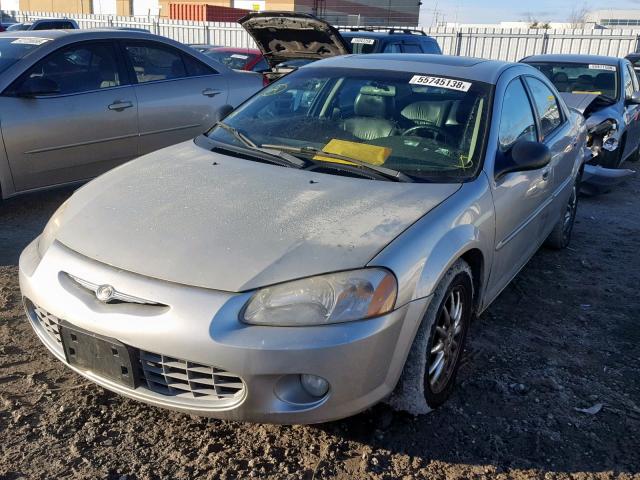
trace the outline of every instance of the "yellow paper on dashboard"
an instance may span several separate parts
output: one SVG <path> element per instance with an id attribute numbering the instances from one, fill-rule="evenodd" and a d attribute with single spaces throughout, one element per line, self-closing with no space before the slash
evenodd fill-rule
<path id="1" fill-rule="evenodd" d="M 325 152 L 348 157 L 374 165 L 383 165 L 392 152 L 390 148 L 367 144 L 342 140 L 336 139 L 332 139 L 321 149 Z M 322 156 L 322 154 L 318 154 L 314 156 L 314 160 L 337 163 L 348 164 L 354 165 L 353 162 Z"/>

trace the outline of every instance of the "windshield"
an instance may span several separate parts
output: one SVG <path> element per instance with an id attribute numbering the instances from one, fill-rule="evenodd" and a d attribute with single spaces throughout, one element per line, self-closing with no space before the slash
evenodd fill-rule
<path id="1" fill-rule="evenodd" d="M 32 24 L 28 23 L 17 23 L 10 26 L 5 30 L 10 31 L 22 31 L 27 30 L 30 28 Z"/>
<path id="2" fill-rule="evenodd" d="M 368 38 L 363 36 L 359 36 L 354 33 L 350 34 L 346 33 L 341 33 L 349 49 L 350 53 L 357 54 L 364 54 L 373 53 L 377 51 L 378 40 L 372 38 Z"/>
<path id="3" fill-rule="evenodd" d="M 609 65 L 570 63 L 530 63 L 550 79 L 559 92 L 580 93 L 592 93 L 606 96 L 613 99 L 617 98 L 618 94 L 617 67 Z"/>
<path id="4" fill-rule="evenodd" d="M 481 151 L 484 143 L 490 86 L 483 83 L 429 76 L 405 72 L 318 68 L 300 69 L 274 83 L 246 102 L 224 120 L 225 124 L 235 128 L 257 145 L 277 145 L 323 151 L 401 172 L 418 180 L 433 181 L 456 181 L 474 176 L 481 163 Z M 238 145 L 238 140 L 226 129 L 218 127 L 208 132 L 209 137 L 220 142 Z M 316 155 L 314 161 L 337 163 L 336 160 Z"/>
<path id="5" fill-rule="evenodd" d="M 236 69 L 240 70 L 244 69 L 247 64 L 255 58 L 255 55 L 248 53 L 210 50 L 204 53 L 208 56 L 232 69 Z"/>
<path id="6" fill-rule="evenodd" d="M 12 38 L 10 37 L 0 37 L 0 72 L 4 71 L 26 55 L 31 51 L 36 49 L 43 44 L 51 40 L 50 39 L 31 37 Z"/>

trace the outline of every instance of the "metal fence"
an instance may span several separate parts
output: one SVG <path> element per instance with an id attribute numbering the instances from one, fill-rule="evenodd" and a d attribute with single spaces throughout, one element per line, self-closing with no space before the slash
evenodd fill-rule
<path id="1" fill-rule="evenodd" d="M 529 55 L 544 53 L 572 53 L 595 54 L 611 56 L 624 56 L 639 49 L 640 32 L 636 30 L 533 30 L 485 28 L 461 29 L 432 28 L 424 30 L 428 34 L 436 38 L 445 54 L 471 56 L 485 58 L 515 61 Z M 3 12 L 3 20 L 12 19 L 19 21 L 26 21 L 41 18 L 58 18 L 68 16 L 77 20 L 81 28 L 122 27 L 144 28 L 153 33 L 161 35 L 186 43 L 198 43 L 246 48 L 255 46 L 251 38 L 237 23 L 219 22 L 202 22 L 175 20 L 155 17 L 135 17 L 80 14 L 67 14 L 44 12 Z"/>

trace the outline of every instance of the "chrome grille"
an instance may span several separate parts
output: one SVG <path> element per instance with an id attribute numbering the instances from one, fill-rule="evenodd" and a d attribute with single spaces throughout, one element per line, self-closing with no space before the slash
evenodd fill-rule
<path id="1" fill-rule="evenodd" d="M 62 341 L 61 336 L 59 329 L 59 319 L 55 316 L 47 312 L 39 307 L 34 305 L 33 310 L 37 319 L 41 325 L 48 334 L 54 340 L 60 345 L 62 345 Z"/>
<path id="2" fill-rule="evenodd" d="M 244 390 L 244 384 L 238 376 L 214 367 L 140 350 L 140 361 L 144 378 L 150 390 L 166 395 L 185 397 L 206 400 L 226 400 L 232 403 L 242 397 Z"/>

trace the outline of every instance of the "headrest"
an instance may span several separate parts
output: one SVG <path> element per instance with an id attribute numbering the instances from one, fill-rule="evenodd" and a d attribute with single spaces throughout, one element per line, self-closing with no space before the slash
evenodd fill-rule
<path id="1" fill-rule="evenodd" d="M 569 82 L 569 78 L 567 74 L 563 72 L 559 72 L 555 74 L 554 74 L 552 79 L 553 83 L 567 83 Z"/>
<path id="2" fill-rule="evenodd" d="M 416 123 L 427 123 L 435 125 L 440 125 L 446 114 L 451 104 L 451 101 L 419 101 L 407 105 L 401 112 L 402 116 Z"/>
<path id="3" fill-rule="evenodd" d="M 386 118 L 393 105 L 394 98 L 392 96 L 370 95 L 361 92 L 356 98 L 354 106 L 354 114 L 357 116 Z"/>
<path id="4" fill-rule="evenodd" d="M 604 73 L 604 72 L 597 75 L 594 82 L 594 86 L 598 89 L 603 89 L 607 90 L 615 88 L 615 77 L 613 73 Z"/>

